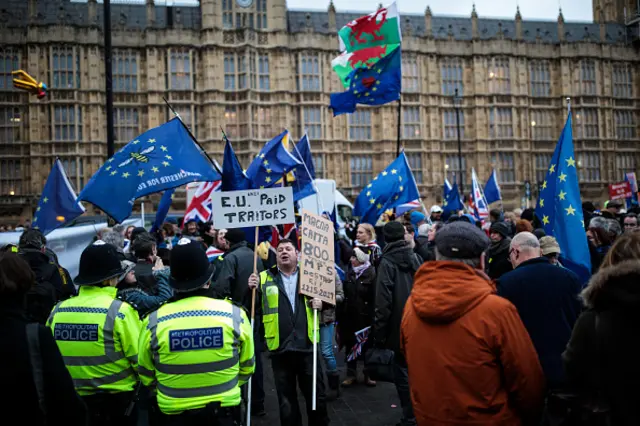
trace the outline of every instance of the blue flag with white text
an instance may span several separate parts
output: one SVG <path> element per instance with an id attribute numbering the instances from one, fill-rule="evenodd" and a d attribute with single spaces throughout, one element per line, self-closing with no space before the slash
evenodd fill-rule
<path id="1" fill-rule="evenodd" d="M 121 222 L 130 216 L 135 200 L 146 195 L 163 191 L 197 181 L 213 181 L 220 180 L 221 176 L 215 169 L 213 163 L 209 160 L 191 137 L 187 130 L 177 117 L 160 126 L 149 130 L 125 145 L 97 171 L 79 195 L 78 200 L 91 202 L 117 221 Z"/>
<path id="2" fill-rule="evenodd" d="M 32 222 L 32 226 L 38 229 L 45 235 L 57 228 L 74 219 L 84 213 L 85 209 L 77 200 L 76 194 L 65 172 L 60 160 L 56 159 L 44 187 Z"/>
<path id="3" fill-rule="evenodd" d="M 502 200 L 500 188 L 498 183 L 497 176 L 495 169 L 493 169 L 491 174 L 485 186 L 484 191 L 485 198 L 488 204 L 498 201 Z"/>
<path id="4" fill-rule="evenodd" d="M 572 136 L 572 117 L 570 112 L 558 142 L 545 178 L 542 184 L 538 202 L 536 209 L 536 214 L 542 223 L 546 234 L 556 238 L 562 252 L 561 261 L 564 266 L 576 272 L 585 284 L 591 274 L 590 254 L 584 223 Z"/>
<path id="5" fill-rule="evenodd" d="M 378 219 L 384 211 L 420 198 L 418 188 L 404 152 L 402 152 L 390 165 L 373 179 L 362 191 L 356 200 L 353 215 L 361 217 L 360 222 L 375 225 Z"/>

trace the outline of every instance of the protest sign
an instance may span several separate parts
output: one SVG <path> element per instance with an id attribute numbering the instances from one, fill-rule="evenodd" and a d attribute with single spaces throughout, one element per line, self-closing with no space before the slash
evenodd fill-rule
<path id="1" fill-rule="evenodd" d="M 609 184 L 609 195 L 611 200 L 621 199 L 628 198 L 632 197 L 633 193 L 632 194 L 631 186 L 629 182 L 625 181 L 619 183 Z"/>
<path id="2" fill-rule="evenodd" d="M 335 278 L 334 255 L 334 226 L 330 220 L 312 213 L 306 210 L 302 210 L 301 237 L 301 263 L 300 293 L 313 298 L 318 298 L 325 302 L 335 305 Z"/>
<path id="3" fill-rule="evenodd" d="M 267 189 L 220 192 L 214 192 L 211 196 L 213 212 L 213 222 L 216 229 L 241 228 L 259 226 L 295 223 L 293 203 L 293 192 L 291 187 L 280 187 Z"/>

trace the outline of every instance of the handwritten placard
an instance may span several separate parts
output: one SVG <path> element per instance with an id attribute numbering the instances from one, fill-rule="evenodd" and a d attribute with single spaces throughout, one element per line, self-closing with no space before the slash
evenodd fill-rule
<path id="1" fill-rule="evenodd" d="M 301 236 L 301 263 L 300 293 L 313 298 L 318 298 L 325 302 L 335 305 L 335 278 L 334 255 L 334 227 L 331 220 L 302 209 Z"/>
<path id="2" fill-rule="evenodd" d="M 295 218 L 293 204 L 293 192 L 291 187 L 279 187 L 270 189 L 216 192 L 212 193 L 213 222 L 215 227 L 219 229 L 238 228 L 295 223 Z"/>

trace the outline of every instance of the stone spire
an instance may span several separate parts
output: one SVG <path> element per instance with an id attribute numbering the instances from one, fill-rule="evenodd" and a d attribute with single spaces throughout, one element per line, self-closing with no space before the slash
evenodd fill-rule
<path id="1" fill-rule="evenodd" d="M 478 13 L 477 15 L 476 7 L 475 3 L 473 3 L 471 17 L 474 18 L 478 18 Z"/>
<path id="2" fill-rule="evenodd" d="M 154 0 L 146 0 L 146 7 L 147 23 L 146 27 L 150 28 L 155 26 L 155 20 L 156 16 L 155 9 Z"/>
<path id="3" fill-rule="evenodd" d="M 558 38 L 561 42 L 565 40 L 564 22 L 564 18 L 562 13 L 562 9 L 560 7 L 558 18 Z"/>
<path id="4" fill-rule="evenodd" d="M 478 15 L 476 9 L 475 3 L 474 2 L 471 15 L 472 25 L 472 35 L 473 39 L 477 39 L 479 38 L 478 25 Z"/>
<path id="5" fill-rule="evenodd" d="M 332 32 L 337 31 L 336 24 L 336 9 L 333 0 L 331 0 L 328 7 L 328 28 L 330 32 Z"/>
<path id="6" fill-rule="evenodd" d="M 519 8 L 519 6 L 517 6 L 517 10 L 515 18 L 515 32 L 516 40 L 521 40 L 522 38 L 522 17 Z"/>
<path id="7" fill-rule="evenodd" d="M 429 38 L 433 37 L 432 36 L 432 12 L 429 6 L 428 5 L 425 11 L 425 35 Z"/>

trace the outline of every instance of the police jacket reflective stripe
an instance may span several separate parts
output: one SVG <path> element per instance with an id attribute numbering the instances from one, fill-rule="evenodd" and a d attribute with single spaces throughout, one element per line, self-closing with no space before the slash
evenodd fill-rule
<path id="1" fill-rule="evenodd" d="M 269 350 L 274 351 L 280 350 L 280 345 L 286 343 L 280 340 L 289 338 L 285 335 L 281 337 L 281 322 L 279 301 L 281 297 L 286 300 L 286 295 L 281 296 L 279 286 L 270 270 L 260 272 L 260 286 L 262 298 L 262 319 L 264 326 L 266 342 Z M 319 338 L 319 321 L 313 322 L 313 311 L 308 303 L 304 303 L 305 307 L 307 335 L 310 342 L 317 343 Z M 295 328 L 296 324 L 294 318 L 293 333 L 296 332 Z M 316 338 L 314 342 L 314 325 L 316 330 Z M 302 297 L 302 300 L 307 301 L 307 297 Z M 297 313 L 301 310 L 296 309 Z"/>
<path id="2" fill-rule="evenodd" d="M 220 402 L 222 407 L 239 406 L 241 399 L 240 386 L 247 382 L 254 369 L 254 349 L 252 328 L 245 312 L 228 301 L 199 296 L 192 296 L 164 305 L 150 314 L 144 323 L 140 341 L 140 367 L 141 381 L 147 386 L 156 386 L 158 406 L 164 414 L 177 414 L 187 410 L 200 409 L 212 402 Z"/>
<path id="3" fill-rule="evenodd" d="M 137 382 L 138 343 L 141 327 L 139 317 L 134 308 L 116 298 L 117 289 L 112 287 L 97 287 L 87 286 L 81 288 L 77 297 L 61 302 L 54 307 L 47 323 L 51 329 L 65 363 L 73 379 L 77 392 L 81 395 L 89 395 L 99 392 L 124 392 L 133 390 Z"/>

